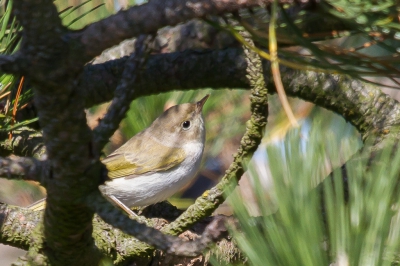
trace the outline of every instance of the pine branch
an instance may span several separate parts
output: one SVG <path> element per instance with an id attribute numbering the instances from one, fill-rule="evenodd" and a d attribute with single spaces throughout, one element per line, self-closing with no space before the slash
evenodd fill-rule
<path id="1" fill-rule="evenodd" d="M 145 63 L 146 58 L 150 52 L 149 43 L 151 41 L 150 36 L 143 35 L 137 39 L 135 45 L 135 51 L 128 59 L 125 66 L 121 81 L 115 91 L 115 95 L 105 117 L 101 120 L 99 125 L 93 130 L 93 141 L 95 146 L 98 150 L 97 152 L 101 151 L 112 135 L 118 128 L 121 121 L 124 117 L 130 106 L 131 101 L 134 99 L 135 91 L 131 89 L 135 83 L 141 69 Z"/>
<path id="2" fill-rule="evenodd" d="M 126 39 L 145 34 L 153 34 L 159 29 L 166 26 L 172 26 L 189 20 L 195 18 L 200 18 L 205 16 L 216 15 L 233 12 L 245 8 L 255 7 L 260 5 L 260 1 L 256 0 L 242 0 L 244 1 L 228 0 L 223 1 L 215 0 L 196 0 L 188 2 L 185 0 L 154 0 L 145 4 L 133 7 L 90 25 L 81 32 L 71 34 L 71 38 L 75 39 L 79 39 L 81 44 L 86 48 L 84 57 L 82 59 L 86 61 L 98 55 L 105 49 L 117 44 Z M 281 0 L 280 3 L 291 3 L 294 1 L 286 0 Z"/>
<path id="3" fill-rule="evenodd" d="M 223 219 L 219 218 L 209 224 L 200 238 L 189 242 L 183 241 L 177 237 L 165 235 L 158 230 L 152 228 L 131 219 L 122 213 L 122 211 L 116 208 L 110 203 L 98 192 L 94 192 L 87 198 L 87 202 L 104 221 L 128 234 L 136 237 L 136 238 L 168 253 L 180 256 L 196 256 L 202 253 L 207 246 L 221 238 L 222 233 L 226 232 Z"/>
<path id="4" fill-rule="evenodd" d="M 267 122 L 268 112 L 268 93 L 264 78 L 261 60 L 257 54 L 246 48 L 244 48 L 247 64 L 247 77 L 251 87 L 250 106 L 252 114 L 246 125 L 246 131 L 242 138 L 238 151 L 234 156 L 234 160 L 219 183 L 213 188 L 204 192 L 202 196 L 197 199 L 195 203 L 191 205 L 188 209 L 173 222 L 163 229 L 164 232 L 175 235 L 180 233 L 190 227 L 198 221 L 212 214 L 224 201 L 224 197 L 232 191 L 237 184 L 244 172 L 247 164 L 250 160 L 261 141 L 264 129 Z M 243 33 L 248 39 L 247 33 Z M 247 40 L 253 42 L 249 39 Z"/>
<path id="5" fill-rule="evenodd" d="M 0 176 L 4 178 L 11 179 L 20 179 L 25 180 L 36 181 L 40 183 L 44 186 L 46 185 L 45 183 L 48 178 L 50 174 L 50 168 L 46 161 L 40 161 L 36 159 L 32 158 L 0 158 Z"/>
<path id="6" fill-rule="evenodd" d="M 397 128 L 400 121 L 399 111 L 400 107 L 397 102 L 374 85 L 366 83 L 345 75 L 338 75 L 295 70 L 280 65 L 283 84 L 288 95 L 305 100 L 332 111 L 343 117 L 358 129 L 364 139 L 371 135 L 379 135 L 383 137 L 395 131 L 388 130 L 393 127 Z M 150 56 L 147 62 L 146 67 L 138 78 L 139 82 L 131 88 L 136 91 L 135 98 L 174 90 L 186 90 L 208 88 L 218 89 L 223 88 L 249 88 L 249 83 L 246 78 L 246 70 L 247 64 L 241 49 L 230 48 L 224 50 L 190 51 Z M 108 101 L 112 98 L 113 92 L 122 73 L 122 66 L 127 58 L 122 58 L 98 65 L 87 66 L 79 83 L 80 91 L 85 99 L 85 106 L 90 106 Z M 263 66 L 265 79 L 270 93 L 276 92 L 270 77 L 271 68 L 269 62 L 264 62 Z"/>

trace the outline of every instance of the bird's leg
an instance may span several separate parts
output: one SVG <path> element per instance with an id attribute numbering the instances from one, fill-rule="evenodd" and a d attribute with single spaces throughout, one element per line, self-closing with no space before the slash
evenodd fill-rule
<path id="1" fill-rule="evenodd" d="M 106 195 L 109 200 L 117 206 L 119 207 L 127 213 L 131 219 L 135 219 L 135 221 L 138 217 L 139 216 L 135 213 L 129 208 L 119 200 L 119 199 L 112 195 L 106 194 L 108 195 Z"/>

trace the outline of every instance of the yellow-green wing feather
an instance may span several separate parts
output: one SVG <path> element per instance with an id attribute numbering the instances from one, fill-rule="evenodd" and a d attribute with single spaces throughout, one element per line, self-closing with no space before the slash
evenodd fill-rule
<path id="1" fill-rule="evenodd" d="M 30 205 L 25 208 L 27 208 L 34 211 L 40 211 L 44 209 L 46 205 L 46 198 L 44 198 L 42 199 L 37 201 Z"/>
<path id="2" fill-rule="evenodd" d="M 185 158 L 185 154 L 184 150 L 180 148 L 160 147 L 159 143 L 150 138 L 142 139 L 136 142 L 134 138 L 122 147 L 102 161 L 106 166 L 109 171 L 108 177 L 112 179 L 122 177 L 131 178 L 135 176 L 152 172 L 165 171 L 179 165 Z M 130 146 L 132 151 L 128 150 Z"/>
<path id="3" fill-rule="evenodd" d="M 125 159 L 125 157 L 124 153 L 120 154 L 115 154 L 108 157 L 102 161 L 106 166 L 109 172 L 108 173 L 109 178 L 117 178 L 122 176 L 126 176 L 135 172 L 136 166 Z"/>

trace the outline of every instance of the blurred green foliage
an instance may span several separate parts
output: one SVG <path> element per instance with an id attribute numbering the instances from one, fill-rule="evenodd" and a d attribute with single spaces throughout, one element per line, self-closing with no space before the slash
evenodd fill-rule
<path id="1" fill-rule="evenodd" d="M 248 265 L 308 265 L 397 265 L 400 245 L 400 231 L 399 194 L 397 190 L 398 178 L 400 171 L 400 153 L 393 153 L 393 145 L 389 145 L 384 151 L 376 156 L 372 165 L 369 153 L 362 154 L 361 158 L 347 163 L 347 169 L 350 196 L 349 201 L 345 203 L 342 179 L 342 173 L 339 168 L 333 172 L 335 183 L 324 182 L 325 223 L 321 211 L 321 194 L 314 187 L 327 174 L 322 174 L 328 166 L 334 165 L 330 158 L 350 157 L 359 147 L 359 138 L 346 132 L 347 128 L 341 126 L 342 130 L 326 131 L 326 126 L 334 127 L 338 125 L 337 120 L 330 120 L 330 126 L 325 117 L 319 117 L 312 125 L 308 135 L 304 137 L 304 129 L 295 129 L 290 131 L 282 142 L 269 144 L 265 149 L 268 178 L 273 179 L 272 201 L 264 201 L 266 191 L 263 182 L 264 177 L 255 166 L 250 165 L 248 170 L 256 197 L 254 202 L 260 213 L 260 217 L 255 217 L 249 213 L 247 204 L 237 192 L 229 197 L 230 203 L 239 222 L 238 227 L 231 227 L 235 242 L 246 256 Z M 225 265 L 217 258 L 213 258 L 213 265 Z M 347 147 L 340 151 L 339 147 Z"/>
<path id="2" fill-rule="evenodd" d="M 115 12 L 114 5 L 112 4 L 114 1 L 88 0 L 84 1 L 80 0 L 74 0 L 64 1 L 56 0 L 55 3 L 62 19 L 63 24 L 71 29 L 80 29 L 84 27 L 89 24 L 109 16 Z"/>

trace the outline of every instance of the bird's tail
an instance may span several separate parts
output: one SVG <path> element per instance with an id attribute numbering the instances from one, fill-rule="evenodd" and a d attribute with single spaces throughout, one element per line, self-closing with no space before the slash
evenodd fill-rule
<path id="1" fill-rule="evenodd" d="M 46 198 L 44 198 L 40 200 L 35 202 L 32 204 L 26 207 L 27 208 L 34 211 L 40 211 L 44 209 L 46 205 Z"/>

